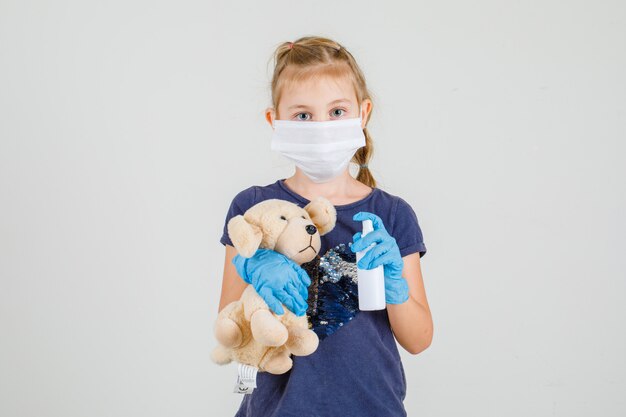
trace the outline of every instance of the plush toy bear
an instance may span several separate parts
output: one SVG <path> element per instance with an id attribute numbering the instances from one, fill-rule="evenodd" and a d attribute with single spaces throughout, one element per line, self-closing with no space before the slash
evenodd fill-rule
<path id="1" fill-rule="evenodd" d="M 214 327 L 214 333 L 219 345 L 212 351 L 211 358 L 215 363 L 226 364 L 232 361 L 257 367 L 259 372 L 265 371 L 274 374 L 283 374 L 293 367 L 290 355 L 305 356 L 314 352 L 318 348 L 319 340 L 315 332 L 309 329 L 309 323 L 306 315 L 298 317 L 283 305 L 284 314 L 280 315 L 275 314 L 258 294 L 252 285 L 248 285 L 239 300 L 230 303 L 221 310 Z M 336 220 L 336 209 L 326 198 L 318 197 L 302 208 L 291 202 L 279 199 L 269 199 L 256 204 L 248 209 L 244 214 L 233 217 L 227 224 L 228 235 L 237 251 L 241 256 L 249 258 L 260 248 L 271 249 L 285 255 L 299 265 L 312 261 L 319 252 L 321 244 L 320 236 L 326 234 L 334 228 Z"/>

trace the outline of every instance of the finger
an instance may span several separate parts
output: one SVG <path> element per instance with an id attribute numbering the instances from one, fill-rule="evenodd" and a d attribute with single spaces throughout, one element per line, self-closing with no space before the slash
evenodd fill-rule
<path id="1" fill-rule="evenodd" d="M 308 308 L 308 290 L 306 286 L 303 285 L 305 284 L 300 283 L 299 286 L 299 293 L 302 298 L 297 298 L 303 300 L 301 306 L 299 313 L 297 315 L 301 316 L 301 315 L 305 313 Z"/>
<path id="2" fill-rule="evenodd" d="M 284 314 L 284 310 L 281 304 L 276 297 L 274 297 L 271 290 L 269 287 L 262 287 L 258 293 L 264 300 L 270 309 L 274 311 L 276 314 L 280 315 Z"/>
<path id="3" fill-rule="evenodd" d="M 296 288 L 297 292 L 301 295 L 304 300 L 308 300 L 308 287 L 303 283 L 299 281 L 295 282 L 291 282 Z"/>
<path id="4" fill-rule="evenodd" d="M 361 269 L 372 269 L 382 264 L 376 260 L 383 255 L 391 250 L 392 246 L 387 240 L 375 246 L 371 249 L 367 251 L 365 255 L 358 261 L 357 267 Z"/>
<path id="5" fill-rule="evenodd" d="M 306 301 L 304 299 L 304 302 L 302 298 L 299 293 L 295 296 L 293 296 L 294 304 L 294 308 L 292 312 L 297 315 L 302 315 L 303 312 L 306 312 L 308 306 Z"/>
<path id="6" fill-rule="evenodd" d="M 377 257 L 371 262 L 368 265 L 368 269 L 372 269 L 382 265 L 386 267 L 391 267 L 395 269 L 394 264 L 395 256 L 392 252 L 387 252 Z"/>
<path id="7" fill-rule="evenodd" d="M 275 289 L 274 292 L 275 297 L 291 311 L 293 312 L 297 307 L 295 302 L 292 296 L 287 293 L 284 289 Z"/>
<path id="8" fill-rule="evenodd" d="M 287 307 L 290 310 L 295 313 L 304 309 L 307 304 L 306 301 L 303 300 L 301 295 L 297 293 L 295 294 L 290 294 L 284 289 L 279 289 L 274 292 L 277 298 L 283 302 Z"/>
<path id="9" fill-rule="evenodd" d="M 390 249 L 379 256 L 377 255 L 373 261 L 368 264 L 368 269 L 372 269 L 377 267 L 380 265 L 384 265 L 385 269 L 385 276 L 388 278 L 393 278 L 401 275 L 404 267 L 404 262 L 400 256 L 397 252 L 397 248 L 393 245 L 389 245 Z"/>
<path id="10" fill-rule="evenodd" d="M 299 265 L 292 261 L 289 263 L 294 271 L 296 271 L 301 282 L 308 287 L 311 283 L 311 280 L 309 276 L 305 270 Z"/>
<path id="11" fill-rule="evenodd" d="M 379 230 L 375 230 L 362 237 L 352 244 L 351 247 L 354 252 L 358 252 L 363 250 L 369 247 L 373 243 L 378 243 L 382 242 L 387 239 L 386 232 Z"/>
<path id="12" fill-rule="evenodd" d="M 305 300 L 304 304 L 300 302 L 302 299 L 306 300 L 306 299 L 298 289 L 294 283 L 288 281 L 286 291 L 292 296 L 298 305 L 298 306 L 300 310 L 304 309 L 308 306 Z M 300 295 L 297 298 L 296 295 Z"/>
<path id="13" fill-rule="evenodd" d="M 357 221 L 361 221 L 367 219 L 373 220 L 372 221 L 372 222 L 374 230 L 386 230 L 381 218 L 375 214 L 368 212 L 363 211 L 357 213 L 353 216 L 353 220 Z"/>
<path id="14" fill-rule="evenodd" d="M 356 253 L 357 251 L 355 248 L 354 243 L 356 243 L 361 237 L 361 232 L 358 232 L 354 234 L 352 238 L 352 242 L 349 245 L 349 246 L 352 251 L 352 252 Z"/>

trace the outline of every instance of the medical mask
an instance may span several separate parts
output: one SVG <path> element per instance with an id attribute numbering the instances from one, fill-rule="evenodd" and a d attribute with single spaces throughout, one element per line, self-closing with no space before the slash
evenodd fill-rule
<path id="1" fill-rule="evenodd" d="M 357 150 L 365 145 L 365 136 L 361 127 L 362 119 L 359 112 L 359 117 L 355 118 L 326 121 L 308 121 L 274 120 L 274 129 L 271 144 L 271 149 L 278 152 L 295 163 L 313 182 L 320 183 L 327 182 L 341 174 L 346 168 Z"/>

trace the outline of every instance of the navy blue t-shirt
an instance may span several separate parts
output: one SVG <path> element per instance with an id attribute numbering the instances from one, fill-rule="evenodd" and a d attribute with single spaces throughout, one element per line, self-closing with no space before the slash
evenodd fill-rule
<path id="1" fill-rule="evenodd" d="M 317 350 L 309 356 L 292 356 L 293 366 L 287 373 L 279 375 L 262 372 L 257 373 L 257 386 L 251 394 L 245 394 L 235 417 L 393 417 L 407 416 L 403 403 L 406 393 L 405 373 L 386 311 L 359 311 L 355 260 L 357 256 L 350 249 L 353 234 L 362 230 L 362 222 L 352 220 L 353 215 L 362 210 L 379 215 L 389 234 L 395 238 L 402 257 L 417 252 L 422 256 L 427 252 L 415 212 L 405 200 L 374 187 L 371 193 L 359 201 L 343 205 L 336 205 L 337 219 L 335 228 L 321 238 L 321 248 L 315 260 L 301 266 L 311 275 L 307 314 L 309 321 L 320 340 Z M 282 178 L 274 183 L 264 186 L 252 186 L 238 193 L 233 199 L 227 214 L 220 243 L 233 246 L 227 232 L 228 221 L 235 215 L 242 214 L 253 205 L 266 199 L 277 198 L 293 202 L 302 207 L 311 202 L 288 188 Z"/>

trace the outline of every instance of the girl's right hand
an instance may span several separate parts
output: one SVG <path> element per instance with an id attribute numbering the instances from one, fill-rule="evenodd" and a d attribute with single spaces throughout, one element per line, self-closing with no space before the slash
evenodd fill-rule
<path id="1" fill-rule="evenodd" d="M 237 254 L 232 261 L 243 280 L 253 286 L 257 292 L 264 300 L 271 310 L 281 316 L 284 312 L 281 303 L 288 307 L 296 316 L 303 316 L 307 311 L 308 288 L 312 282 L 305 270 L 289 258 L 282 254 L 272 250 L 259 248 L 251 258 L 245 258 Z"/>

